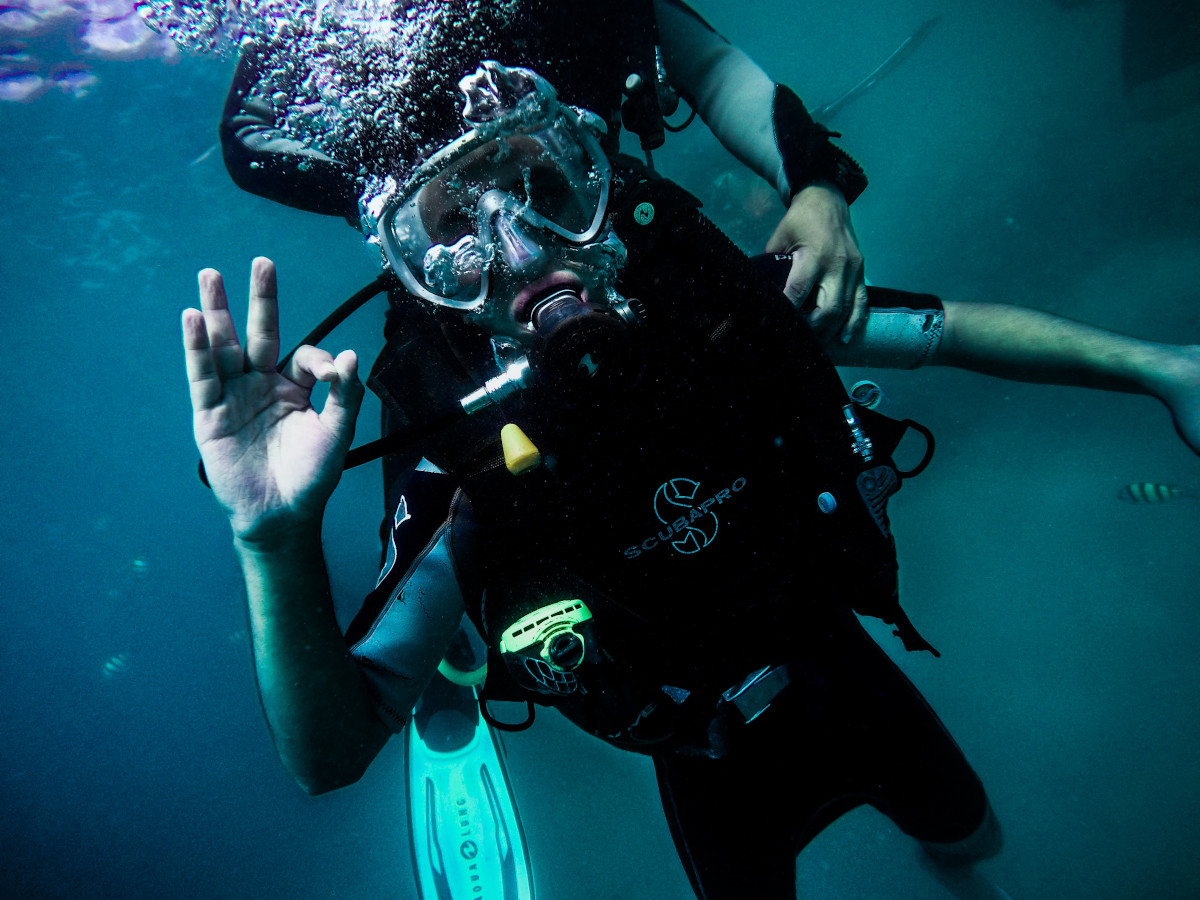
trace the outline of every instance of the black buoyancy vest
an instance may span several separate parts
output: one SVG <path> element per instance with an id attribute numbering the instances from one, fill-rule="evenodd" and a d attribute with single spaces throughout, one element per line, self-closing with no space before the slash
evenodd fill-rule
<path id="1" fill-rule="evenodd" d="M 555 396 L 537 386 L 494 409 L 465 419 L 425 445 L 424 455 L 458 478 L 470 503 L 477 568 L 485 599 L 470 614 L 494 648 L 504 627 L 551 600 L 581 595 L 592 609 L 602 644 L 634 680 L 719 692 L 755 667 L 788 660 L 789 638 L 817 608 L 835 603 L 897 623 L 909 649 L 928 648 L 908 623 L 896 600 L 896 555 L 884 507 L 899 483 L 875 415 L 849 403 L 838 375 L 806 323 L 780 292 L 756 274 L 742 254 L 696 210 L 696 201 L 670 182 L 626 168 L 613 227 L 630 250 L 619 288 L 643 302 L 645 323 L 639 330 L 645 365 L 637 381 L 595 397 Z M 444 390 L 465 392 L 481 374 L 467 374 L 479 337 L 462 333 L 451 345 L 422 339 L 420 352 L 387 353 L 373 380 L 387 401 L 419 420 L 411 405 Z M 517 423 L 542 452 L 546 465 L 515 477 L 503 465 L 498 432 L 509 421 Z M 848 408 L 859 422 L 859 432 L 846 420 Z"/>

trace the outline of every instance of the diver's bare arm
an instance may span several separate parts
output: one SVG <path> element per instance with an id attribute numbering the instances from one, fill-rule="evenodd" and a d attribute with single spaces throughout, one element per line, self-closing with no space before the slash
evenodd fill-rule
<path id="1" fill-rule="evenodd" d="M 1170 361 L 1178 347 L 1141 340 L 1031 308 L 999 303 L 944 302 L 945 324 L 941 340 L 928 357 L 925 364 L 952 366 L 1014 380 L 1080 386 L 1133 393 L 1156 394 L 1155 377 Z"/>
<path id="2" fill-rule="evenodd" d="M 361 677 L 348 657 L 330 605 L 328 584 L 320 546 L 320 529 L 325 507 L 340 478 L 363 392 L 353 351 L 344 351 L 336 357 L 316 347 L 302 346 L 280 372 L 277 279 L 273 262 L 260 257 L 252 264 L 245 338 L 238 338 L 220 273 L 207 268 L 198 275 L 201 309 L 184 310 L 181 323 L 195 434 L 213 494 L 229 518 L 248 587 L 256 660 L 264 707 L 285 765 L 307 791 L 320 792 L 355 779 L 382 743 L 382 728 L 366 698 Z M 330 385 L 322 411 L 312 407 L 312 390 L 319 381 Z"/>
<path id="3" fill-rule="evenodd" d="M 945 318 L 940 338 L 927 349 L 908 339 L 890 344 L 875 338 L 887 335 L 886 329 L 875 329 L 870 319 L 879 314 L 873 311 L 863 334 L 847 345 L 827 344 L 832 360 L 839 365 L 897 366 L 934 365 L 951 366 L 1012 380 L 1076 386 L 1149 395 L 1161 400 L 1172 414 L 1177 431 L 1192 450 L 1200 454 L 1200 346 L 1167 344 L 1139 339 L 1030 308 L 1000 303 L 944 302 Z"/>
<path id="4" fill-rule="evenodd" d="M 389 733 L 375 714 L 358 669 L 350 657 L 334 614 L 318 525 L 270 548 L 234 539 L 247 587 L 256 676 L 264 711 L 279 755 L 286 769 L 305 791 L 314 795 L 356 782 L 382 747 Z"/>
<path id="5" fill-rule="evenodd" d="M 805 186 L 817 183 L 833 184 L 849 204 L 866 188 L 866 176 L 851 158 L 828 142 L 831 133 L 812 119 L 799 97 L 785 86 L 777 83 L 744 52 L 731 44 L 682 0 L 655 0 L 654 6 L 667 76 L 673 85 L 694 108 L 726 149 L 774 187 L 787 207 Z"/>
<path id="6" fill-rule="evenodd" d="M 1010 379 L 1144 394 L 1160 399 L 1171 412 L 1178 433 L 1194 452 L 1200 454 L 1200 346 L 1167 344 L 1135 338 L 1029 308 L 997 303 L 945 302 L 945 329 L 941 341 L 926 364 L 954 366 Z"/>

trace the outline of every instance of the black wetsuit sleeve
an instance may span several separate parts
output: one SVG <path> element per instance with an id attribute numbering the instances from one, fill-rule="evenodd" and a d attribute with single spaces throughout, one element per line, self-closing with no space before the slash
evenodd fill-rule
<path id="1" fill-rule="evenodd" d="M 252 49 L 241 56 L 226 102 L 220 126 L 220 139 L 225 165 L 234 182 L 244 190 L 292 207 L 321 214 L 341 216 L 357 227 L 359 216 L 355 180 L 346 165 L 285 135 L 276 128 L 274 111 L 266 99 L 255 94 L 255 88 L 260 80 L 260 57 Z"/>
<path id="2" fill-rule="evenodd" d="M 818 181 L 833 183 L 850 203 L 859 196 L 868 184 L 862 169 L 849 155 L 831 143 L 830 138 L 839 136 L 813 120 L 799 97 L 790 88 L 776 83 L 742 51 L 732 45 L 682 0 L 654 0 L 665 65 L 672 83 L 730 152 L 774 186 L 785 205 L 804 187 Z"/>

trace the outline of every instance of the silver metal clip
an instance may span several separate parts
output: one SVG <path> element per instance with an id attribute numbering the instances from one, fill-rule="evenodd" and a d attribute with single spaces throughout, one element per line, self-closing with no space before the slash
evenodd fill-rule
<path id="1" fill-rule="evenodd" d="M 780 693 L 792 682 L 792 676 L 787 665 L 764 667 L 748 675 L 741 683 L 730 688 L 722 694 L 723 699 L 736 707 L 746 723 L 751 722 L 763 713 Z"/>
<path id="2" fill-rule="evenodd" d="M 871 462 L 873 458 L 873 443 L 863 429 L 856 415 L 852 404 L 847 404 L 842 409 L 847 424 L 849 428 L 852 441 L 852 451 L 866 462 Z"/>

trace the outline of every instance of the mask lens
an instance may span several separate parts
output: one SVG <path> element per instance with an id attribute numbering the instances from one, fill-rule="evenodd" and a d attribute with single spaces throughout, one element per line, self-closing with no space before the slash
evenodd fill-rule
<path id="1" fill-rule="evenodd" d="M 562 126 L 556 125 L 532 134 L 518 134 L 494 140 L 465 155 L 422 186 L 414 199 L 429 237 L 439 243 L 452 243 L 476 227 L 476 210 L 479 199 L 491 191 L 498 190 L 509 196 L 522 211 L 542 219 L 566 235 L 581 235 L 590 228 L 599 208 L 601 181 L 584 146 Z"/>
<path id="2" fill-rule="evenodd" d="M 487 269 L 496 254 L 495 213 L 503 208 L 504 219 L 551 232 L 575 244 L 592 240 L 602 224 L 609 185 L 610 168 L 597 143 L 574 122 L 562 117 L 535 131 L 501 135 L 481 143 L 468 140 L 433 157 L 425 168 L 430 174 L 391 204 L 381 219 L 380 238 L 391 265 L 410 288 L 434 303 L 460 309 L 476 309 L 484 302 L 487 290 Z M 471 238 L 469 260 L 462 247 Z"/>

